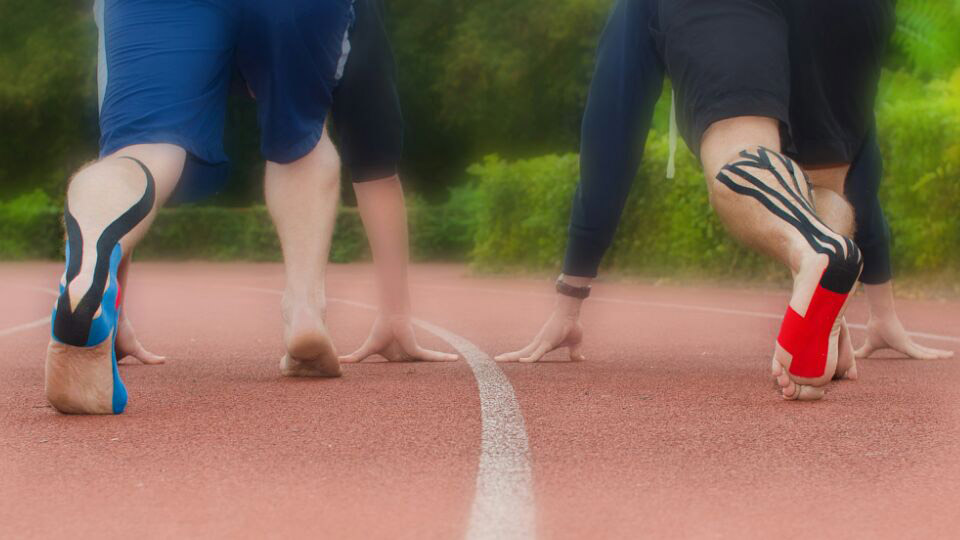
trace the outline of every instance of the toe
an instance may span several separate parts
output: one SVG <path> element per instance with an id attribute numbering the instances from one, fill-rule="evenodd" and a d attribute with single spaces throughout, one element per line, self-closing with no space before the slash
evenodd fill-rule
<path id="1" fill-rule="evenodd" d="M 798 385 L 799 389 L 797 396 L 797 401 L 816 401 L 822 399 L 825 393 L 824 388 L 805 385 Z"/>

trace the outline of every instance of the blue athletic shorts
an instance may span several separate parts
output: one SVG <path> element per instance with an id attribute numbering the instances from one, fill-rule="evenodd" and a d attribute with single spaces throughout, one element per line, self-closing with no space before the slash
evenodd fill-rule
<path id="1" fill-rule="evenodd" d="M 187 188 L 193 193 L 214 192 L 225 177 L 227 159 L 222 144 L 226 103 L 234 70 L 239 71 L 257 101 L 262 153 L 267 160 L 282 163 L 293 162 L 310 152 L 320 139 L 334 89 L 342 73 L 350 49 L 349 32 L 354 16 L 351 0 L 97 0 L 94 9 L 100 33 L 99 78 L 101 157 L 133 144 L 169 143 L 181 146 L 190 154 L 182 181 L 206 184 Z"/>

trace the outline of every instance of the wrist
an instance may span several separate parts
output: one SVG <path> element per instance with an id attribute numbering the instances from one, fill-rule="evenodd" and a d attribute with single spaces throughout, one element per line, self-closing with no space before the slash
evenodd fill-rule
<path id="1" fill-rule="evenodd" d="M 558 314 L 567 318 L 575 319 L 579 318 L 580 313 L 583 303 L 583 299 L 566 296 L 558 294 L 555 306 L 555 310 Z"/>
<path id="2" fill-rule="evenodd" d="M 555 290 L 561 296 L 581 300 L 585 299 L 590 296 L 591 290 L 589 278 L 580 278 L 564 276 L 562 273 L 557 279 L 555 283 Z"/>

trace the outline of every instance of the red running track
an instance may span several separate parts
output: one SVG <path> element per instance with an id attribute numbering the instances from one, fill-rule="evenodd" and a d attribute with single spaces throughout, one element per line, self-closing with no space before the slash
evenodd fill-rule
<path id="1" fill-rule="evenodd" d="M 64 417 L 47 407 L 42 393 L 43 357 L 49 327 L 40 322 L 49 312 L 60 267 L 52 264 L 0 264 L 0 400 L 0 538 L 121 537 L 287 538 L 292 537 L 383 538 L 537 537 L 544 538 L 953 538 L 960 527 L 960 371 L 957 360 L 924 362 L 890 358 L 862 361 L 860 382 L 836 384 L 819 403 L 783 403 L 768 376 L 771 348 L 787 297 L 781 292 L 721 288 L 599 284 L 584 311 L 587 362 L 553 362 L 492 368 L 484 357 L 521 346 L 536 332 L 552 305 L 548 280 L 472 278 L 459 266 L 418 266 L 413 273 L 417 315 L 441 335 L 420 331 L 424 343 L 450 351 L 458 336 L 479 350 L 470 363 L 349 365 L 339 380 L 290 380 L 279 377 L 280 338 L 279 295 L 283 277 L 279 265 L 138 264 L 131 277 L 127 306 L 144 344 L 170 358 L 164 367 L 132 365 L 121 368 L 132 398 L 127 414 L 119 417 Z M 374 313 L 352 302 L 373 303 L 370 267 L 351 265 L 331 268 L 327 294 L 347 302 L 331 302 L 327 316 L 339 349 L 347 352 L 361 343 Z M 924 342 L 956 351 L 960 345 L 960 302 L 900 301 L 901 314 L 911 329 L 941 337 Z M 865 323 L 865 304 L 855 297 L 847 320 Z M 510 423 L 513 392 L 520 414 Z"/>

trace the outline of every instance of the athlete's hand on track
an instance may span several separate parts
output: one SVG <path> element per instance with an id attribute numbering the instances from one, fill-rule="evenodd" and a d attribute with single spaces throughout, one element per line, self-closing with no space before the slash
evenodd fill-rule
<path id="1" fill-rule="evenodd" d="M 530 344 L 520 350 L 499 355 L 494 359 L 499 362 L 508 362 L 517 361 L 526 363 L 539 361 L 545 354 L 558 348 L 567 347 L 569 351 L 569 357 L 571 361 L 583 361 L 585 358 L 581 351 L 583 332 L 579 319 L 579 309 L 580 301 L 562 298 L 548 320 Z"/>
<path id="2" fill-rule="evenodd" d="M 136 335 L 132 324 L 123 312 L 121 312 L 116 342 L 117 359 L 119 364 L 123 358 L 129 357 L 133 357 L 143 364 L 150 365 L 155 365 L 164 364 L 166 359 L 164 356 L 157 355 L 147 350 L 139 341 Z"/>
<path id="3" fill-rule="evenodd" d="M 456 361 L 459 355 L 435 351 L 421 347 L 417 342 L 411 319 L 405 316 L 395 317 L 381 315 L 376 320 L 370 334 L 364 344 L 358 349 L 352 353 L 339 359 L 342 363 L 353 363 L 360 362 L 371 356 L 379 354 L 389 361 L 428 361 L 439 362 Z"/>
<path id="4" fill-rule="evenodd" d="M 954 352 L 926 347 L 918 344 L 908 335 L 900 320 L 894 312 L 885 317 L 877 317 L 871 316 L 867 325 L 867 337 L 865 343 L 855 352 L 856 358 L 867 358 L 875 351 L 885 349 L 892 349 L 913 359 L 924 360 L 946 359 L 954 356 Z"/>

